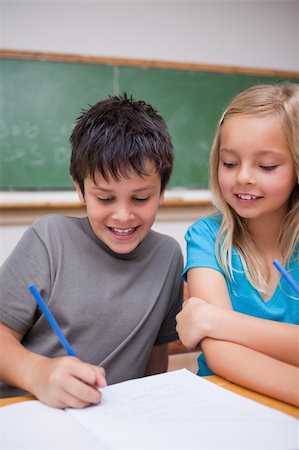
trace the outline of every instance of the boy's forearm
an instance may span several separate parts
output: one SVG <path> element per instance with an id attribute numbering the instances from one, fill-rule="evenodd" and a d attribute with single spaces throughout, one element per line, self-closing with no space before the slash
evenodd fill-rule
<path id="1" fill-rule="evenodd" d="M 299 326 L 292 324 L 284 323 L 258 318 L 233 311 L 213 307 L 209 315 L 209 329 L 207 337 L 233 342 L 247 347 L 292 365 L 299 366 Z"/>
<path id="2" fill-rule="evenodd" d="M 7 384 L 15 386 L 27 391 L 31 392 L 31 374 L 35 366 L 40 359 L 44 358 L 43 356 L 33 353 L 24 348 L 14 336 L 1 329 L 0 332 L 1 349 L 0 356 L 0 379 Z"/>
<path id="3" fill-rule="evenodd" d="M 299 368 L 283 362 L 238 344 L 206 338 L 202 342 L 202 346 L 209 368 L 216 374 L 225 378 L 234 383 L 299 407 Z"/>

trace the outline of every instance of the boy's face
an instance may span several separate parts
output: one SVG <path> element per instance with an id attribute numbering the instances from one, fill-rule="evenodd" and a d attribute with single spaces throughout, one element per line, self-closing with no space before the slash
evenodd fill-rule
<path id="1" fill-rule="evenodd" d="M 151 228 L 156 217 L 158 207 L 164 196 L 160 191 L 161 187 L 161 182 L 159 174 L 153 170 L 152 166 L 149 162 L 146 167 L 149 175 L 142 177 L 132 170 L 129 174 L 129 178 L 120 177 L 118 182 L 110 175 L 108 182 L 101 176 L 99 172 L 95 172 L 95 183 L 91 177 L 86 178 L 84 182 L 84 197 L 77 183 L 75 185 L 81 202 L 85 204 L 87 209 L 87 214 L 92 228 L 95 235 L 113 251 L 120 254 L 125 254 L 134 250 L 145 237 Z"/>

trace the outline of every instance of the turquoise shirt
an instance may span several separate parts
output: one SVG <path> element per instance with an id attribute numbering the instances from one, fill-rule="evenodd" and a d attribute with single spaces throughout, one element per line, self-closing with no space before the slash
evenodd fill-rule
<path id="1" fill-rule="evenodd" d="M 250 283 L 246 277 L 239 253 L 235 247 L 233 247 L 232 256 L 232 263 L 234 278 L 233 282 L 229 280 L 218 263 L 215 254 L 215 244 L 221 221 L 221 216 L 218 214 L 213 216 L 200 219 L 188 228 L 185 238 L 187 243 L 187 261 L 183 273 L 183 277 L 186 282 L 187 278 L 187 273 L 189 269 L 199 267 L 211 268 L 220 272 L 225 278 L 233 309 L 241 313 L 265 319 L 296 324 L 299 324 L 299 299 L 296 293 L 282 276 L 273 295 L 269 300 L 265 301 L 260 294 Z M 299 285 L 298 243 L 286 268 Z M 199 365 L 199 371 L 200 376 L 213 375 L 213 373 L 206 364 L 204 356 L 202 353 L 198 359 Z"/>

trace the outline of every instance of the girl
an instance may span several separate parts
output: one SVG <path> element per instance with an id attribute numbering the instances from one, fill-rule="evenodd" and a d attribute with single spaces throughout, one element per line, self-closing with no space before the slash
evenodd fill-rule
<path id="1" fill-rule="evenodd" d="M 204 376 L 215 373 L 235 383 L 295 405 L 299 407 L 299 297 L 281 276 L 272 263 L 274 258 L 280 260 L 295 280 L 299 282 L 299 110 L 299 85 L 289 83 L 280 85 L 262 85 L 251 87 L 235 97 L 222 116 L 215 137 L 211 154 L 211 186 L 217 211 L 214 215 L 199 220 L 189 228 L 186 234 L 187 248 L 187 261 L 183 274 L 188 283 L 190 297 L 177 317 L 177 330 L 184 345 L 191 348 L 200 344 L 203 351 L 199 358 L 199 374 Z"/>

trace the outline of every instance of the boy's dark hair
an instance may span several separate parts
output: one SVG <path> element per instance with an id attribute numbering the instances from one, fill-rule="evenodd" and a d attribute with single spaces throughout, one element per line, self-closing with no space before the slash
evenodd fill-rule
<path id="1" fill-rule="evenodd" d="M 130 98 L 125 94 L 121 96 L 114 96 L 98 102 L 86 111 L 82 111 L 82 115 L 78 119 L 70 137 L 72 149 L 70 168 L 70 174 L 77 183 L 84 195 L 84 179 L 88 176 L 94 178 L 95 172 L 99 171 L 106 181 L 110 175 L 117 180 L 122 176 L 128 176 L 128 172 L 133 169 L 137 174 L 143 176 L 148 174 L 145 167 L 147 161 L 152 162 L 161 179 L 161 192 L 164 190 L 171 176 L 174 158 L 172 142 L 164 120 L 152 106 L 143 101 Z"/>

